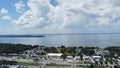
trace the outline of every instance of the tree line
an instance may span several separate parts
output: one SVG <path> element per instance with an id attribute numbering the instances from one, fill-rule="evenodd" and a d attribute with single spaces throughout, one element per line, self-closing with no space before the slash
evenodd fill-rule
<path id="1" fill-rule="evenodd" d="M 30 45 L 18 44 L 5 43 L 0 43 L 0 53 L 17 53 L 22 52 L 26 50 L 32 49 L 38 47 L 37 45 L 34 46 Z"/>
<path id="2" fill-rule="evenodd" d="M 74 47 L 67 47 L 64 45 L 59 46 L 61 47 L 49 47 L 36 45 L 32 45 L 18 44 L 4 43 L 0 43 L 0 53 L 17 53 L 22 52 L 26 50 L 29 50 L 34 48 L 38 48 L 39 47 L 43 49 L 41 50 L 43 50 L 47 53 L 62 53 L 67 55 L 71 55 L 76 56 L 74 55 L 79 55 L 83 54 L 87 55 L 91 56 L 89 55 L 94 55 L 95 53 L 95 49 L 101 49 L 98 47 L 85 47 L 81 46 L 77 47 L 73 46 Z M 120 46 L 110 46 L 102 49 L 105 50 L 109 51 L 109 54 L 105 55 L 108 56 L 113 57 L 117 56 L 115 55 L 120 56 Z"/>

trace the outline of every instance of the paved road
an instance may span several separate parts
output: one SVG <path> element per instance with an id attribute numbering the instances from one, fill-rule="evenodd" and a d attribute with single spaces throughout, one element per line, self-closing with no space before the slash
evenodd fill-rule
<path id="1" fill-rule="evenodd" d="M 77 68 L 75 67 L 65 67 L 53 66 L 45 66 L 47 67 L 41 66 L 42 67 L 38 66 L 29 66 L 26 68 Z"/>

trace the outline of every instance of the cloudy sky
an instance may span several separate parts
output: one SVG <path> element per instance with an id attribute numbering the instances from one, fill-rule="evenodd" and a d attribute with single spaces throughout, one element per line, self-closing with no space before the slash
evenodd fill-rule
<path id="1" fill-rule="evenodd" d="M 120 33 L 120 0 L 0 0 L 0 34 L 47 34 L 64 33 Z"/>

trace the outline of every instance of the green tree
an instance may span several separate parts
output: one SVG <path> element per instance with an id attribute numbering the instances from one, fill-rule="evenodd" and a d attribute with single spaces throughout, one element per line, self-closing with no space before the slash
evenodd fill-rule
<path id="1" fill-rule="evenodd" d="M 64 61 L 65 60 L 67 56 L 64 52 L 61 57 L 61 59 L 62 57 Z"/>

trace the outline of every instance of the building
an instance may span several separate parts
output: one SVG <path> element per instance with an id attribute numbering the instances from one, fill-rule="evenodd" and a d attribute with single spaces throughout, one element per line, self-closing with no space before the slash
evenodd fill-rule
<path id="1" fill-rule="evenodd" d="M 76 56 L 75 55 L 74 60 L 80 60 L 80 56 Z"/>
<path id="2" fill-rule="evenodd" d="M 49 53 L 46 55 L 49 59 L 54 60 L 61 60 L 62 53 Z"/>
<path id="3" fill-rule="evenodd" d="M 96 61 L 100 61 L 102 57 L 100 56 L 92 56 L 93 60 Z"/>

